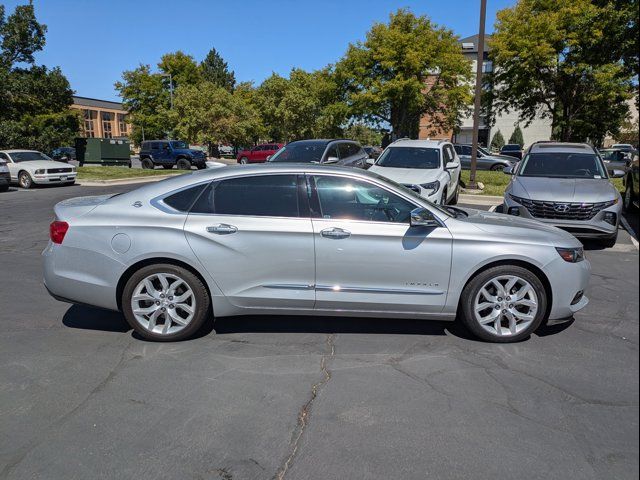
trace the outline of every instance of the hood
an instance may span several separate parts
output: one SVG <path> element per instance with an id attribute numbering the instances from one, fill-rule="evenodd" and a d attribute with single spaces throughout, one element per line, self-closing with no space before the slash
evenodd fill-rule
<path id="1" fill-rule="evenodd" d="M 510 193 L 516 196 L 533 200 L 538 200 L 570 203 L 575 202 L 594 203 L 610 201 L 616 199 L 619 193 L 608 179 L 574 179 L 539 177 L 528 177 L 516 176 L 513 181 Z"/>
<path id="2" fill-rule="evenodd" d="M 369 172 L 373 172 L 401 184 L 412 184 L 419 185 L 436 181 L 442 171 L 439 169 L 413 169 L 397 168 L 383 167 L 374 165 L 369 168 Z"/>
<path id="3" fill-rule="evenodd" d="M 493 236 L 504 238 L 508 237 L 514 240 L 520 240 L 524 243 L 532 243 L 571 248 L 581 246 L 581 243 L 571 234 L 563 230 L 547 224 L 534 220 L 508 215 L 465 208 L 463 209 L 469 216 L 466 218 L 457 218 L 456 220 L 472 224 L 477 228 Z"/>
<path id="4" fill-rule="evenodd" d="M 190 154 L 196 156 L 205 155 L 203 154 L 205 153 L 200 150 L 194 149 L 173 149 L 174 153 L 180 154 L 181 153 L 186 154 Z"/>
<path id="5" fill-rule="evenodd" d="M 510 156 L 497 154 L 493 154 L 491 155 L 486 155 L 481 158 L 485 159 L 496 160 L 504 161 L 508 161 L 515 164 L 520 159 Z"/>
<path id="6" fill-rule="evenodd" d="M 43 160 L 35 160 L 31 161 L 25 161 L 14 164 L 22 168 L 31 169 L 38 169 L 61 168 L 68 168 L 74 166 L 67 163 L 55 161 Z"/>

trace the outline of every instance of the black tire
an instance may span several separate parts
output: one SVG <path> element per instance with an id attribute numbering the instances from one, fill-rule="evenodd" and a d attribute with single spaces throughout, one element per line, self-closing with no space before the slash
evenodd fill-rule
<path id="1" fill-rule="evenodd" d="M 541 280 L 531 271 L 523 267 L 512 265 L 500 265 L 486 270 L 473 277 L 464 288 L 461 296 L 458 314 L 463 325 L 475 336 L 485 341 L 496 343 L 510 343 L 520 341 L 528 337 L 538 328 L 545 318 L 547 307 L 547 294 Z M 528 282 L 535 292 L 538 300 L 538 309 L 533 321 L 521 331 L 512 335 L 501 336 L 486 330 L 476 321 L 474 309 L 475 300 L 482 287 L 493 278 L 509 275 L 520 277 Z"/>
<path id="2" fill-rule="evenodd" d="M 249 162 L 247 157 L 242 157 L 239 162 L 241 164 L 248 164 Z"/>
<path id="3" fill-rule="evenodd" d="M 20 171 L 18 177 L 18 184 L 24 189 L 28 189 L 32 188 L 33 184 L 33 181 L 31 176 L 28 172 L 24 171 Z"/>
<path id="4" fill-rule="evenodd" d="M 617 230 L 615 234 L 613 237 L 612 237 L 601 240 L 600 243 L 604 248 L 611 248 L 615 246 L 617 242 L 618 234 Z"/>
<path id="5" fill-rule="evenodd" d="M 197 169 L 199 170 L 206 169 L 206 164 L 200 164 L 196 165 Z"/>
<path id="6" fill-rule="evenodd" d="M 503 171 L 505 167 L 504 165 L 500 164 L 494 164 L 496 165 L 492 165 L 490 169 L 492 171 Z"/>
<path id="7" fill-rule="evenodd" d="M 623 199 L 623 208 L 626 212 L 630 212 L 634 210 L 634 205 L 633 200 L 635 192 L 633 190 L 633 185 L 631 175 L 626 180 L 626 187 Z"/>
<path id="8" fill-rule="evenodd" d="M 178 341 L 188 339 L 196 333 L 210 316 L 211 310 L 211 303 L 209 293 L 200 279 L 190 271 L 182 267 L 170 264 L 157 264 L 144 267 L 133 274 L 126 284 L 121 299 L 122 310 L 128 323 L 139 335 L 148 340 L 161 342 Z M 196 307 L 193 319 L 181 330 L 172 334 L 158 334 L 145 329 L 136 319 L 131 304 L 131 300 L 135 289 L 142 280 L 151 275 L 158 273 L 164 273 L 177 276 L 181 279 L 190 287 L 194 294 Z"/>
<path id="9" fill-rule="evenodd" d="M 154 169 L 155 166 L 153 162 L 150 158 L 145 158 L 141 160 L 141 165 L 142 169 Z"/>
<path id="10" fill-rule="evenodd" d="M 190 170 L 191 168 L 191 162 L 188 160 L 184 158 L 180 158 L 179 160 L 178 158 L 176 165 L 178 170 Z"/>
<path id="11" fill-rule="evenodd" d="M 459 195 L 460 187 L 459 182 L 456 186 L 454 197 L 452 199 L 449 204 L 452 205 L 457 205 L 459 200 Z"/>
<path id="12" fill-rule="evenodd" d="M 447 201 L 448 193 L 447 189 L 444 189 L 442 195 L 441 200 L 441 204 L 442 206 L 446 206 L 447 205 Z"/>
<path id="13" fill-rule="evenodd" d="M 162 168 L 166 170 L 173 169 L 173 165 L 163 165 Z"/>

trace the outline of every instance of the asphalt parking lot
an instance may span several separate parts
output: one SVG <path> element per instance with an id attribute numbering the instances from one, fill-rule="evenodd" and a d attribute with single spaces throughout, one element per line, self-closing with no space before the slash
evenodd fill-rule
<path id="1" fill-rule="evenodd" d="M 570 324 L 541 330 L 525 342 L 505 345 L 486 344 L 469 338 L 453 323 L 408 320 L 287 317 L 240 317 L 217 320 L 213 332 L 187 342 L 160 345 L 136 339 L 120 314 L 61 303 L 50 298 L 42 285 L 40 253 L 46 244 L 53 204 L 67 197 L 125 191 L 135 186 L 87 187 L 76 186 L 0 192 L 0 478 L 88 479 L 93 478 L 182 479 L 490 479 L 498 478 L 565 479 L 638 478 L 639 439 L 638 336 L 639 253 L 623 230 L 617 246 L 604 251 L 588 245 L 594 273 L 589 291 L 590 305 Z"/>

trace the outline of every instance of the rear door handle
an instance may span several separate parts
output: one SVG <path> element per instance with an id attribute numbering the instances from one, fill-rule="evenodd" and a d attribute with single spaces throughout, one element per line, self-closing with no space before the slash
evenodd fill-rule
<path id="1" fill-rule="evenodd" d="M 341 239 L 350 237 L 351 232 L 340 228 L 328 228 L 330 229 L 325 229 L 320 232 L 323 237 L 334 239 Z"/>
<path id="2" fill-rule="evenodd" d="M 217 224 L 219 225 L 209 226 L 206 228 L 207 232 L 217 234 L 231 234 L 236 233 L 238 229 L 236 226 L 227 224 Z"/>

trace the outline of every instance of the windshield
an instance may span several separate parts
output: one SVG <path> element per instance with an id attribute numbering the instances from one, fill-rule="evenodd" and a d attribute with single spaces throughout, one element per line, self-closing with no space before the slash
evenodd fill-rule
<path id="1" fill-rule="evenodd" d="M 393 168 L 424 169 L 436 169 L 440 167 L 440 163 L 439 150 L 432 148 L 410 147 L 392 147 L 386 149 L 376 163 L 377 166 Z"/>
<path id="2" fill-rule="evenodd" d="M 502 149 L 504 151 L 508 151 L 515 150 L 513 151 L 521 150 L 521 149 L 520 145 L 516 144 L 506 144 L 508 145 L 504 145 Z"/>
<path id="3" fill-rule="evenodd" d="M 53 161 L 51 158 L 44 154 L 39 152 L 13 152 L 9 154 L 13 161 L 17 163 L 27 161 L 36 161 L 40 160 Z"/>
<path id="4" fill-rule="evenodd" d="M 273 162 L 300 163 L 320 163 L 321 159 L 326 147 L 326 142 L 293 142 L 279 149 L 268 161 Z"/>
<path id="5" fill-rule="evenodd" d="M 527 156 L 523 162 L 518 174 L 519 176 L 528 177 L 576 178 L 607 178 L 607 175 L 600 160 L 597 155 L 590 153 L 550 152 L 548 153 L 534 153 Z"/>
<path id="6" fill-rule="evenodd" d="M 171 141 L 171 145 L 173 149 L 187 149 L 190 147 L 189 146 L 186 142 L 180 141 Z"/>

